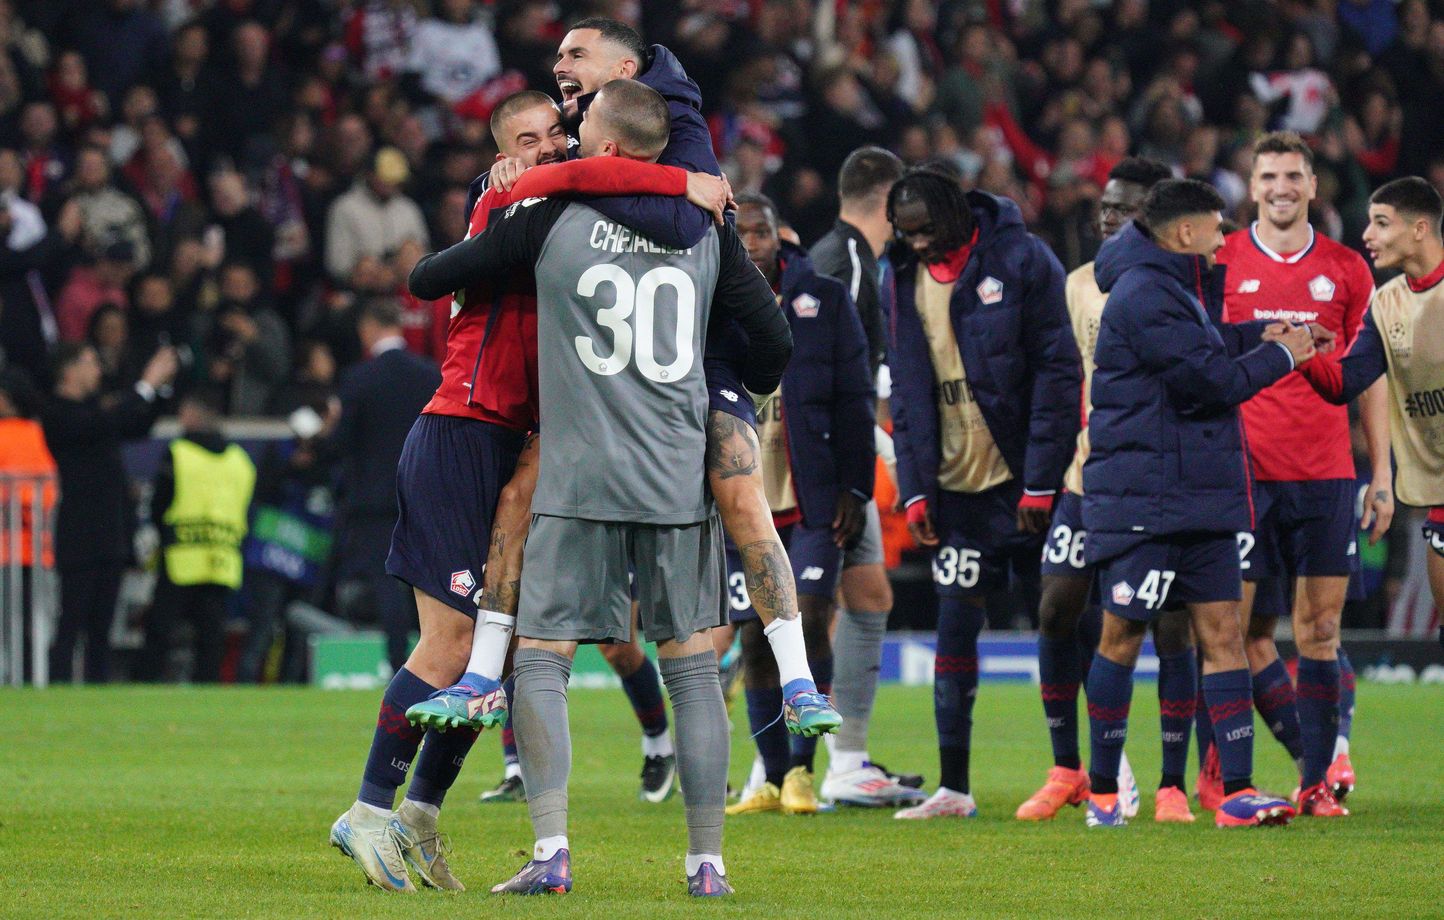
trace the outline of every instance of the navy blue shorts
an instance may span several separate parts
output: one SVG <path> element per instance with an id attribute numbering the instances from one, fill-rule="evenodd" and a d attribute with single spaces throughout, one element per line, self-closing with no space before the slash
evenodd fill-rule
<path id="1" fill-rule="evenodd" d="M 1444 506 L 1431 508 L 1422 529 L 1422 533 L 1430 548 L 1437 554 L 1444 557 Z"/>
<path id="2" fill-rule="evenodd" d="M 1149 538 L 1123 545 L 1115 554 L 1107 547 L 1094 546 L 1103 555 L 1098 564 L 1098 585 L 1104 610 L 1126 619 L 1147 623 L 1164 611 L 1186 604 L 1238 600 L 1241 596 L 1241 582 L 1237 541 L 1233 535 L 1204 532 L 1196 532 Z"/>
<path id="3" fill-rule="evenodd" d="M 1021 576 L 1030 570 L 1035 576 L 1044 534 L 1025 534 L 1017 529 L 1017 504 L 1022 492 L 1021 483 L 1012 481 L 980 493 L 940 492 L 936 508 L 930 509 L 939 543 L 933 552 L 932 569 L 936 592 L 943 597 L 976 597 L 1008 586 L 1010 573 Z"/>
<path id="4" fill-rule="evenodd" d="M 424 414 L 419 416 L 408 434 L 397 469 L 398 516 L 386 564 L 386 572 L 472 618 L 477 610 L 474 598 L 480 588 L 490 540 L 492 524 L 502 488 L 513 475 L 524 437 L 521 433 L 469 418 Z"/>
<path id="5" fill-rule="evenodd" d="M 798 595 L 830 597 L 835 593 L 841 572 L 843 552 L 834 542 L 831 526 L 808 528 L 799 523 L 782 528 L 778 533 L 787 549 Z M 728 605 L 731 621 L 738 622 L 758 618 L 747 591 L 745 575 L 738 550 L 729 538 L 727 545 Z"/>
<path id="6" fill-rule="evenodd" d="M 736 367 L 729 362 L 712 359 L 704 362 L 709 398 L 709 409 L 725 412 L 742 420 L 755 430 L 757 426 L 756 410 L 752 400 L 742 383 L 740 373 Z"/>
<path id="7" fill-rule="evenodd" d="M 1080 578 L 1091 577 L 1092 567 L 1084 559 L 1086 532 L 1082 519 L 1082 497 L 1076 494 L 1065 491 L 1059 495 L 1053 511 L 1049 529 L 1042 551 L 1041 575 Z"/>
<path id="8" fill-rule="evenodd" d="M 1282 618 L 1291 617 L 1292 584 L 1290 580 L 1283 577 L 1273 576 L 1255 580 L 1255 595 L 1251 615 L 1255 617 Z M 1245 579 L 1247 581 L 1247 572 L 1243 572 Z"/>
<path id="9" fill-rule="evenodd" d="M 1356 513 L 1358 486 L 1352 479 L 1289 482 L 1259 481 L 1254 483 L 1253 496 L 1256 525 L 1250 546 L 1247 535 L 1240 535 L 1239 549 L 1244 562 L 1243 578 L 1256 581 L 1275 576 L 1290 578 L 1316 576 L 1348 577 L 1354 572 L 1357 553 L 1358 522 Z"/>

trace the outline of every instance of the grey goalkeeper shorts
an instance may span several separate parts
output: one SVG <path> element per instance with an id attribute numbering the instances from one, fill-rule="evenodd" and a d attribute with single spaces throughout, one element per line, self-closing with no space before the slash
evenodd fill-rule
<path id="1" fill-rule="evenodd" d="M 865 506 L 865 523 L 859 539 L 855 546 L 844 553 L 843 569 L 866 564 L 883 564 L 884 554 L 879 510 L 875 500 L 869 500 Z"/>
<path id="2" fill-rule="evenodd" d="M 524 638 L 591 643 L 630 640 L 632 575 L 642 634 L 648 642 L 684 641 L 694 633 L 726 624 L 724 537 L 718 516 L 690 525 L 663 525 L 588 520 L 534 514 L 524 550 L 523 573 L 516 634 Z"/>

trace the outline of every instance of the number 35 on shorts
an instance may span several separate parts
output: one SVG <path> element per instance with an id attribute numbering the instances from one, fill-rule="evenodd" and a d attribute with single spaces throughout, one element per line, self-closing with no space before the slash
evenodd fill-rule
<path id="1" fill-rule="evenodd" d="M 977 585 L 981 574 L 981 552 L 977 550 L 951 546 L 942 546 L 935 552 L 932 563 L 933 578 L 937 585 L 943 587 L 957 586 L 965 588 L 971 588 Z"/>

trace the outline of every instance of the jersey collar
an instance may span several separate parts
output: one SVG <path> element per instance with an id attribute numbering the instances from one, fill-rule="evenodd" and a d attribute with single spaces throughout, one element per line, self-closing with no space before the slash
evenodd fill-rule
<path id="1" fill-rule="evenodd" d="M 1406 282 L 1413 293 L 1421 293 L 1440 283 L 1444 278 L 1444 260 L 1430 273 L 1418 279 L 1411 278 L 1406 276 Z"/>
<path id="2" fill-rule="evenodd" d="M 1283 256 L 1267 246 L 1260 239 L 1257 233 L 1258 221 L 1253 221 L 1249 227 L 1249 238 L 1257 248 L 1273 261 L 1285 264 L 1294 264 L 1302 260 L 1313 249 L 1316 239 L 1315 231 L 1310 223 L 1309 227 L 1309 239 L 1307 245 L 1297 252 L 1287 256 Z"/>

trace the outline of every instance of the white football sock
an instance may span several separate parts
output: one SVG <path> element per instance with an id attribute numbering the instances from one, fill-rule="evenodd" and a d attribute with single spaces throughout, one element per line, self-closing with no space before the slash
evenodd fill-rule
<path id="1" fill-rule="evenodd" d="M 784 689 L 792 680 L 802 679 L 812 682 L 813 678 L 807 660 L 805 642 L 800 613 L 796 617 L 786 620 L 779 618 L 765 628 L 764 633 L 770 643 L 777 665 L 780 681 Z"/>
<path id="2" fill-rule="evenodd" d="M 685 861 L 685 872 L 689 877 L 697 873 L 704 862 L 711 864 L 719 875 L 726 876 L 726 871 L 720 854 L 687 854 Z"/>
<path id="3" fill-rule="evenodd" d="M 466 672 L 473 673 L 492 680 L 500 680 L 504 666 L 506 654 L 515 626 L 516 618 L 496 611 L 479 610 L 473 636 L 471 653 Z"/>
<path id="4" fill-rule="evenodd" d="M 1339 734 L 1336 739 L 1336 743 L 1334 751 L 1334 758 L 1350 753 L 1350 744 L 1349 739 Z"/>
<path id="5" fill-rule="evenodd" d="M 867 756 L 866 751 L 848 751 L 834 750 L 831 755 L 828 772 L 837 775 L 861 769 L 866 762 Z"/>
<path id="6" fill-rule="evenodd" d="M 558 835 L 537 840 L 534 847 L 533 860 L 544 861 L 551 859 L 560 849 L 569 849 L 568 840 L 565 835 Z"/>
<path id="7" fill-rule="evenodd" d="M 357 804 L 363 807 L 378 816 L 389 817 L 393 814 L 393 810 L 380 807 L 364 802 L 358 800 Z"/>
<path id="8" fill-rule="evenodd" d="M 411 806 L 427 814 L 434 819 L 439 816 L 440 806 L 411 799 L 405 800 L 410 802 Z"/>
<path id="9" fill-rule="evenodd" d="M 655 736 L 642 735 L 642 751 L 645 757 L 664 757 L 675 754 L 673 743 L 669 732 L 664 731 Z"/>

